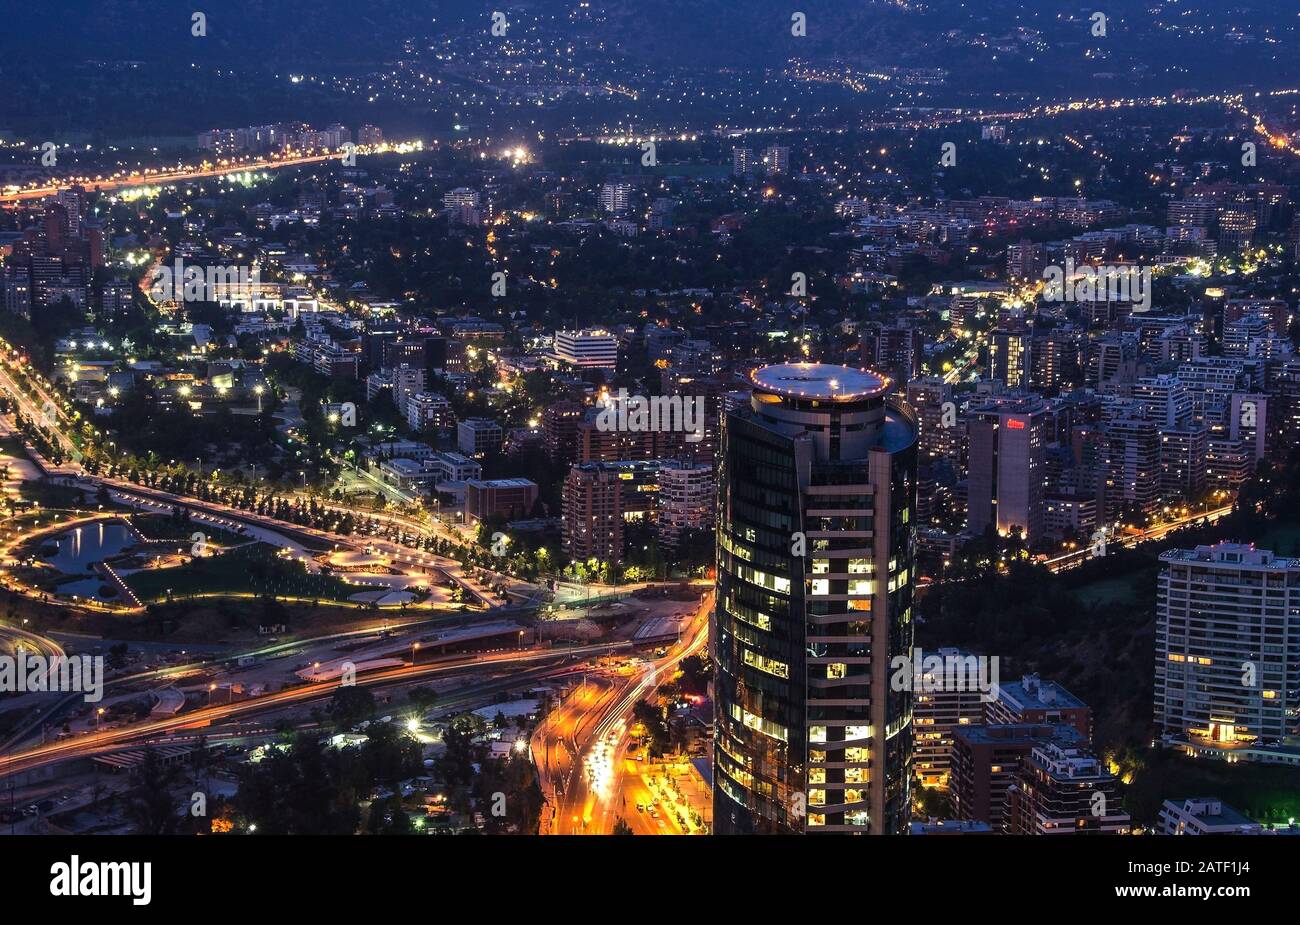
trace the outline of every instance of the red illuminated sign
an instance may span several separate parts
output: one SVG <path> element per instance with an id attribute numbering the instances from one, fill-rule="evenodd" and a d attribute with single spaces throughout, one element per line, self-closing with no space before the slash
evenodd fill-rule
<path id="1" fill-rule="evenodd" d="M 1026 425 L 1024 421 L 1013 419 L 1007 419 L 1007 427 L 1010 429 L 1024 429 Z"/>

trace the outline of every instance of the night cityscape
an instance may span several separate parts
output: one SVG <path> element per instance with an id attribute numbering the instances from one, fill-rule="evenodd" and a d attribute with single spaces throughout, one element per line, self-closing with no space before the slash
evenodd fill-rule
<path id="1" fill-rule="evenodd" d="M 166 868 L 110 868 L 113 858 L 199 863 L 234 877 L 237 853 L 277 835 L 546 836 L 562 852 L 586 836 L 629 837 L 651 864 L 728 835 L 988 836 L 981 842 L 860 842 L 874 872 L 920 887 L 956 864 L 970 887 L 1087 864 L 1096 895 L 1230 900 L 1283 891 L 1278 837 L 1300 832 L 1300 8 L 1275 0 L 1106 0 L 1095 5 L 1001 0 L 521 0 L 510 4 L 357 0 L 64 0 L 0 6 L 0 644 L 0 835 L 34 863 L 35 893 L 148 906 Z M 346 840 L 294 841 L 302 865 Z M 1041 847 L 1023 836 L 1126 836 Z M 1247 841 L 1167 842 L 1177 835 L 1263 836 Z M 712 836 L 656 851 L 651 836 Z"/>

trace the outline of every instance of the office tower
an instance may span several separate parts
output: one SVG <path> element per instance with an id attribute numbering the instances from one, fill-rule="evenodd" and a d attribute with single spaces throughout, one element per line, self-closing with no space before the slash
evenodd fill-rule
<path id="1" fill-rule="evenodd" d="M 1092 738 L 1092 709 L 1056 682 L 1044 681 L 1036 674 L 1027 674 L 1019 680 L 999 684 L 996 696 L 987 703 L 985 714 L 989 724 L 1063 724 L 1074 728 L 1085 742 Z"/>
<path id="2" fill-rule="evenodd" d="M 425 349 L 425 340 L 421 338 L 408 339 L 399 335 L 398 337 L 382 340 L 382 349 L 381 368 L 390 368 L 403 366 L 426 371 L 428 366 Z"/>
<path id="3" fill-rule="evenodd" d="M 1275 760 L 1284 753 L 1274 748 L 1295 735 L 1300 701 L 1300 562 L 1246 545 L 1225 542 L 1192 550 L 1171 550 L 1161 554 L 1162 569 L 1158 580 L 1155 685 L 1155 719 L 1161 743 L 1193 754 L 1231 760 Z"/>
<path id="4" fill-rule="evenodd" d="M 525 518 L 530 514 L 538 496 L 538 486 L 530 480 L 521 478 L 485 480 L 473 479 L 466 481 L 466 493 L 465 510 L 468 523 L 478 523 L 496 516 L 503 516 L 509 520 Z"/>
<path id="5" fill-rule="evenodd" d="M 748 147 L 735 147 L 733 151 L 733 176 L 742 177 L 754 173 L 755 162 L 753 149 Z"/>
<path id="6" fill-rule="evenodd" d="M 991 526 L 1000 534 L 1020 533 L 1029 542 L 1042 536 L 1046 471 L 1046 437 L 1048 410 L 1040 400 L 1028 400 L 990 404 L 972 410 L 968 416 L 969 448 L 968 475 L 968 528 L 977 535 Z"/>
<path id="7" fill-rule="evenodd" d="M 667 549 L 675 549 L 678 545 L 683 531 L 689 529 L 701 530 L 713 527 L 716 502 L 716 485 L 713 466 L 709 464 L 673 461 L 665 461 L 658 471 L 658 490 L 656 498 L 656 526 L 659 544 Z"/>
<path id="8" fill-rule="evenodd" d="M 890 690 L 891 659 L 911 653 L 916 453 L 916 423 L 889 399 L 894 383 L 871 371 L 803 362 L 762 367 L 750 373 L 751 404 L 728 412 L 724 421 L 719 476 L 717 607 L 714 626 L 716 702 L 714 820 L 717 833 L 853 832 L 879 834 L 904 832 L 909 816 L 912 738 L 910 693 Z"/>
<path id="9" fill-rule="evenodd" d="M 923 672 L 923 684 L 913 694 L 914 764 L 917 782 L 922 786 L 947 788 L 949 780 L 954 731 L 957 727 L 983 723 L 985 716 L 984 693 L 972 685 L 952 685 L 931 683 L 929 674 Z M 943 648 L 935 653 L 947 664 L 949 659 L 963 659 L 975 657 L 955 648 Z"/>
<path id="10" fill-rule="evenodd" d="M 766 172 L 769 176 L 782 176 L 788 174 L 790 169 L 790 148 L 785 146 L 770 146 L 763 151 L 763 161 Z"/>
<path id="11" fill-rule="evenodd" d="M 1012 389 L 1029 388 L 1029 376 L 1032 365 L 1031 335 L 1026 327 L 997 329 L 991 333 L 989 346 L 991 377 Z"/>
<path id="12" fill-rule="evenodd" d="M 1034 746 L 1022 767 L 1018 778 L 1009 791 L 1008 832 L 1015 835 L 1090 835 L 1129 834 L 1131 819 L 1123 810 L 1116 779 L 1095 756 L 1083 748 L 1065 746 L 1049 742 Z"/>
<path id="13" fill-rule="evenodd" d="M 560 330 L 555 332 L 554 343 L 554 351 L 557 358 L 566 363 L 581 369 L 596 369 L 612 372 L 616 369 L 618 357 L 618 341 L 616 336 L 604 329 L 594 328 L 572 331 Z"/>

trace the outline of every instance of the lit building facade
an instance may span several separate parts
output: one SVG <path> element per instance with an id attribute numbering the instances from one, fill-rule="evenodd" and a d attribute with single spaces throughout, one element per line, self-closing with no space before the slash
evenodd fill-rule
<path id="1" fill-rule="evenodd" d="M 752 401 L 728 412 L 724 421 L 719 478 L 717 605 L 713 630 L 716 696 L 714 823 L 717 833 L 903 833 L 908 823 L 912 766 L 911 694 L 889 687 L 891 658 L 911 652 L 916 458 L 916 422 L 889 400 L 894 382 L 866 370 L 810 363 L 768 366 L 751 372 Z"/>
<path id="2" fill-rule="evenodd" d="M 1224 543 L 1187 550 L 1170 550 L 1161 555 L 1162 568 L 1157 587 L 1155 718 L 1161 743 L 1194 754 L 1224 759 L 1300 762 L 1300 754 L 1293 746 L 1300 707 L 1300 559 L 1283 558 L 1247 545 Z"/>

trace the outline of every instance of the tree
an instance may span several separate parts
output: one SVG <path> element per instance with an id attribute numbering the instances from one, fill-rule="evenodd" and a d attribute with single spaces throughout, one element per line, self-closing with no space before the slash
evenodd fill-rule
<path id="1" fill-rule="evenodd" d="M 373 717 L 375 712 L 375 703 L 373 695 L 367 690 L 353 686 L 340 686 L 334 693 L 327 710 L 338 731 L 346 731 Z"/>
<path id="2" fill-rule="evenodd" d="M 414 834 L 415 830 L 410 818 L 403 808 L 399 797 L 393 796 L 372 801 L 365 830 L 374 835 L 407 835 Z"/>
<path id="3" fill-rule="evenodd" d="M 182 821 L 181 806 L 170 791 L 180 781 L 180 771 L 176 766 L 164 764 L 155 749 L 150 748 L 145 751 L 144 759 L 132 772 L 133 787 L 127 793 L 126 817 L 133 823 L 137 834 L 154 835 L 169 835 L 179 833 Z"/>

